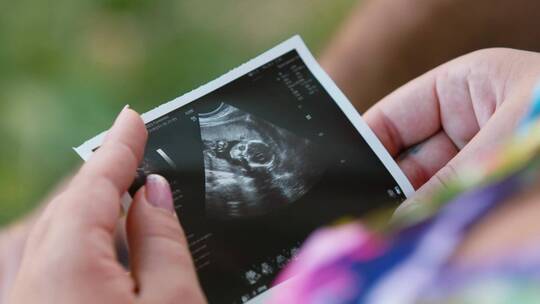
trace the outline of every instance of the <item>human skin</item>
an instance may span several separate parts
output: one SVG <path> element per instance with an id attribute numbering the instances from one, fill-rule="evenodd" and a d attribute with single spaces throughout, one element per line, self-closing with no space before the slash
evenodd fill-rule
<path id="1" fill-rule="evenodd" d="M 418 191 L 405 205 L 429 199 L 430 195 L 445 184 L 459 172 L 467 169 L 467 164 L 480 161 L 503 144 L 514 134 L 520 120 L 528 109 L 532 92 L 540 77 L 540 55 L 537 53 L 507 49 L 488 49 L 471 53 L 444 64 L 408 83 L 383 99 L 365 113 L 363 117 L 414 186 Z"/>
<path id="2" fill-rule="evenodd" d="M 513 136 L 523 116 L 529 109 L 532 92 L 540 80 L 540 53 L 507 49 L 486 49 L 466 55 L 446 63 L 408 83 L 384 98 L 365 113 L 364 118 L 417 190 L 414 196 L 399 207 L 398 212 L 405 212 L 414 205 L 429 201 L 433 193 L 446 186 L 450 180 L 458 178 L 472 164 L 484 161 Z M 509 248 L 525 248 L 540 241 L 540 190 L 534 187 L 519 195 L 511 198 L 477 224 L 459 247 L 453 259 L 458 264 L 475 264 L 487 262 L 486 257 L 496 258 L 500 255 L 511 254 Z"/>
<path id="3" fill-rule="evenodd" d="M 404 83 L 447 60 L 476 49 L 495 46 L 502 46 L 533 50 L 540 50 L 540 32 L 536 31 L 540 22 L 537 13 L 540 8 L 540 2 L 532 0 L 479 0 L 473 1 L 457 0 L 364 0 L 352 13 L 342 28 L 323 53 L 320 60 L 326 70 L 350 98 L 358 110 L 362 112 L 382 97 Z M 17 271 L 27 234 L 34 221 L 32 216 L 0 232 L 0 304 L 5 300 L 6 291 L 12 284 L 13 276 Z M 412 167 L 413 169 L 404 169 L 410 176 L 415 167 L 423 169 L 417 174 L 425 174 L 424 178 L 417 178 L 413 181 L 417 187 L 419 181 L 428 180 L 431 173 L 437 172 L 440 165 L 458 152 L 449 150 L 433 155 L 439 159 L 425 159 L 423 167 L 411 165 L 415 158 L 410 156 L 409 161 L 400 161 L 402 167 Z M 451 171 L 452 165 L 464 157 L 460 157 L 437 176 L 440 177 Z M 393 153 L 396 157 L 404 151 Z"/>
<path id="4" fill-rule="evenodd" d="M 205 301 L 199 286 L 183 232 L 173 212 L 172 198 L 168 184 L 161 178 L 160 196 L 148 195 L 156 187 L 148 183 L 137 194 L 128 216 L 127 230 L 132 262 L 132 273 L 127 275 L 116 260 L 113 245 L 113 234 L 120 208 L 120 198 L 129 186 L 144 149 L 146 130 L 139 116 L 131 110 L 124 110 L 111 130 L 104 144 L 74 178 L 62 193 L 53 198 L 34 226 L 27 242 L 22 264 L 11 293 L 10 304 L 33 303 L 37 298 L 43 303 L 177 303 L 180 298 L 183 303 L 201 303 Z M 387 97 L 366 113 L 365 119 L 392 155 L 399 158 L 399 164 L 415 186 L 425 183 L 420 193 L 412 199 L 421 201 L 427 190 L 444 186 L 444 181 L 462 166 L 494 149 L 509 138 L 528 106 L 529 94 L 540 75 L 540 54 L 504 49 L 492 49 L 473 53 L 450 62 L 418 78 Z M 485 223 L 480 223 L 456 254 L 457 262 L 474 261 L 488 250 L 504 247 L 500 238 L 492 236 L 493 229 L 505 231 L 504 241 L 525 245 L 539 229 L 535 214 L 540 213 L 540 198 L 536 190 L 522 197 L 522 205 L 529 215 L 518 229 L 507 229 L 522 219 L 521 209 L 500 210 L 487 218 Z"/>
<path id="5" fill-rule="evenodd" d="M 37 208 L 23 218 L 0 230 L 0 304 L 7 302 L 8 291 L 10 290 L 16 275 L 18 272 L 26 242 L 29 233 L 33 225 L 43 210 L 46 204 L 39 204 Z M 50 195 L 43 199 L 44 203 L 48 201 L 63 190 L 66 185 L 67 180 L 64 180 L 59 184 L 55 190 L 51 191 Z"/>
<path id="6" fill-rule="evenodd" d="M 321 64 L 356 107 L 362 113 L 379 100 L 400 86 L 433 68 L 449 60 L 479 49 L 497 47 L 504 47 L 536 51 L 540 51 L 540 32 L 536 30 L 540 25 L 540 20 L 537 13 L 540 9 L 540 1 L 533 0 L 362 0 L 352 13 L 321 55 L 320 60 Z"/>
<path id="7" fill-rule="evenodd" d="M 35 210 L 1 230 L 0 231 L 0 304 L 7 303 L 7 298 L 19 269 L 27 238 L 34 224 L 42 212 L 50 201 L 59 194 L 63 192 L 71 180 L 73 173 L 60 182 L 37 206 Z M 118 257 L 121 262 L 126 263 L 125 255 L 127 250 L 125 231 L 126 216 L 124 215 L 118 221 L 115 236 L 115 244 L 117 249 Z"/>
<path id="8" fill-rule="evenodd" d="M 27 240 L 20 269 L 10 293 L 8 302 L 14 304 L 35 303 L 38 298 L 40 303 L 176 303 L 180 300 L 185 303 L 204 303 L 205 299 L 199 286 L 184 234 L 175 215 L 170 188 L 165 179 L 159 176 L 149 177 L 144 187 L 137 192 L 128 214 L 126 231 L 129 245 L 131 262 L 131 273 L 127 273 L 117 260 L 114 245 L 114 233 L 121 208 L 120 199 L 133 181 L 135 172 L 144 152 L 147 136 L 145 125 L 139 115 L 130 109 L 124 109 L 109 132 L 102 146 L 81 169 L 62 192 L 52 199 L 33 226 Z"/>

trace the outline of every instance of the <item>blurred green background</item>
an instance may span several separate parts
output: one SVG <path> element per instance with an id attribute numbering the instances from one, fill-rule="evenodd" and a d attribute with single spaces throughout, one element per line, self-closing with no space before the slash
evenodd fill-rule
<path id="1" fill-rule="evenodd" d="M 82 163 L 71 148 L 108 127 L 121 108 L 127 103 L 140 112 L 146 111 L 217 77 L 294 34 L 301 34 L 313 52 L 318 53 L 357 0 L 280 0 L 266 1 L 244 0 L 215 1 L 205 0 L 152 1 L 136 0 L 59 0 L 55 1 L 20 0 L 16 1 L 0 1 L 0 176 L 0 225 L 4 225 L 27 212 L 41 200 L 65 175 Z"/>

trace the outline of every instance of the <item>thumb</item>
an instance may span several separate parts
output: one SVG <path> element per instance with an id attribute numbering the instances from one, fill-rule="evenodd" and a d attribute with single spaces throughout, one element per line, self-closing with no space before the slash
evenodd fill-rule
<path id="1" fill-rule="evenodd" d="M 138 191 L 128 214 L 127 223 L 127 230 L 131 262 L 131 267 L 137 286 L 140 299 L 142 303 L 177 303 L 181 298 L 183 303 L 204 303 L 205 301 L 202 291 L 199 285 L 194 266 L 185 236 L 174 211 L 173 200 L 169 184 L 166 179 L 158 175 L 150 175 L 147 179 L 145 186 Z"/>

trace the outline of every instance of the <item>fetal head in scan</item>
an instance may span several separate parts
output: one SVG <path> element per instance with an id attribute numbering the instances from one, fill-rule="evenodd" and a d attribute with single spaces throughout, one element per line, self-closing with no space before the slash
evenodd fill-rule
<path id="1" fill-rule="evenodd" d="M 205 205 L 207 216 L 215 218 L 228 219 L 257 216 L 266 214 L 277 208 L 293 203 L 306 194 L 316 184 L 325 170 L 318 158 L 316 144 L 307 139 L 297 136 L 292 132 L 225 103 L 221 103 L 214 111 L 199 114 L 200 130 L 204 148 L 205 186 Z"/>

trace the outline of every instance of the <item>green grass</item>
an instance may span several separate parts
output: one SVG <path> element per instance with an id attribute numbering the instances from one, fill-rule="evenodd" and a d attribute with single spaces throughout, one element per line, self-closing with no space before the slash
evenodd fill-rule
<path id="1" fill-rule="evenodd" d="M 217 1 L 201 0 L 168 1 L 118 0 L 61 0 L 55 1 L 20 0 L 0 2 L 0 182 L 0 226 L 7 223 L 27 212 L 45 196 L 61 178 L 74 170 L 81 162 L 71 149 L 86 139 L 107 128 L 119 110 L 127 103 L 142 112 L 184 93 L 224 73 L 294 34 L 301 34 L 315 54 L 319 51 L 354 4 L 355 0 L 284 0 L 264 1 L 242 0 Z"/>

